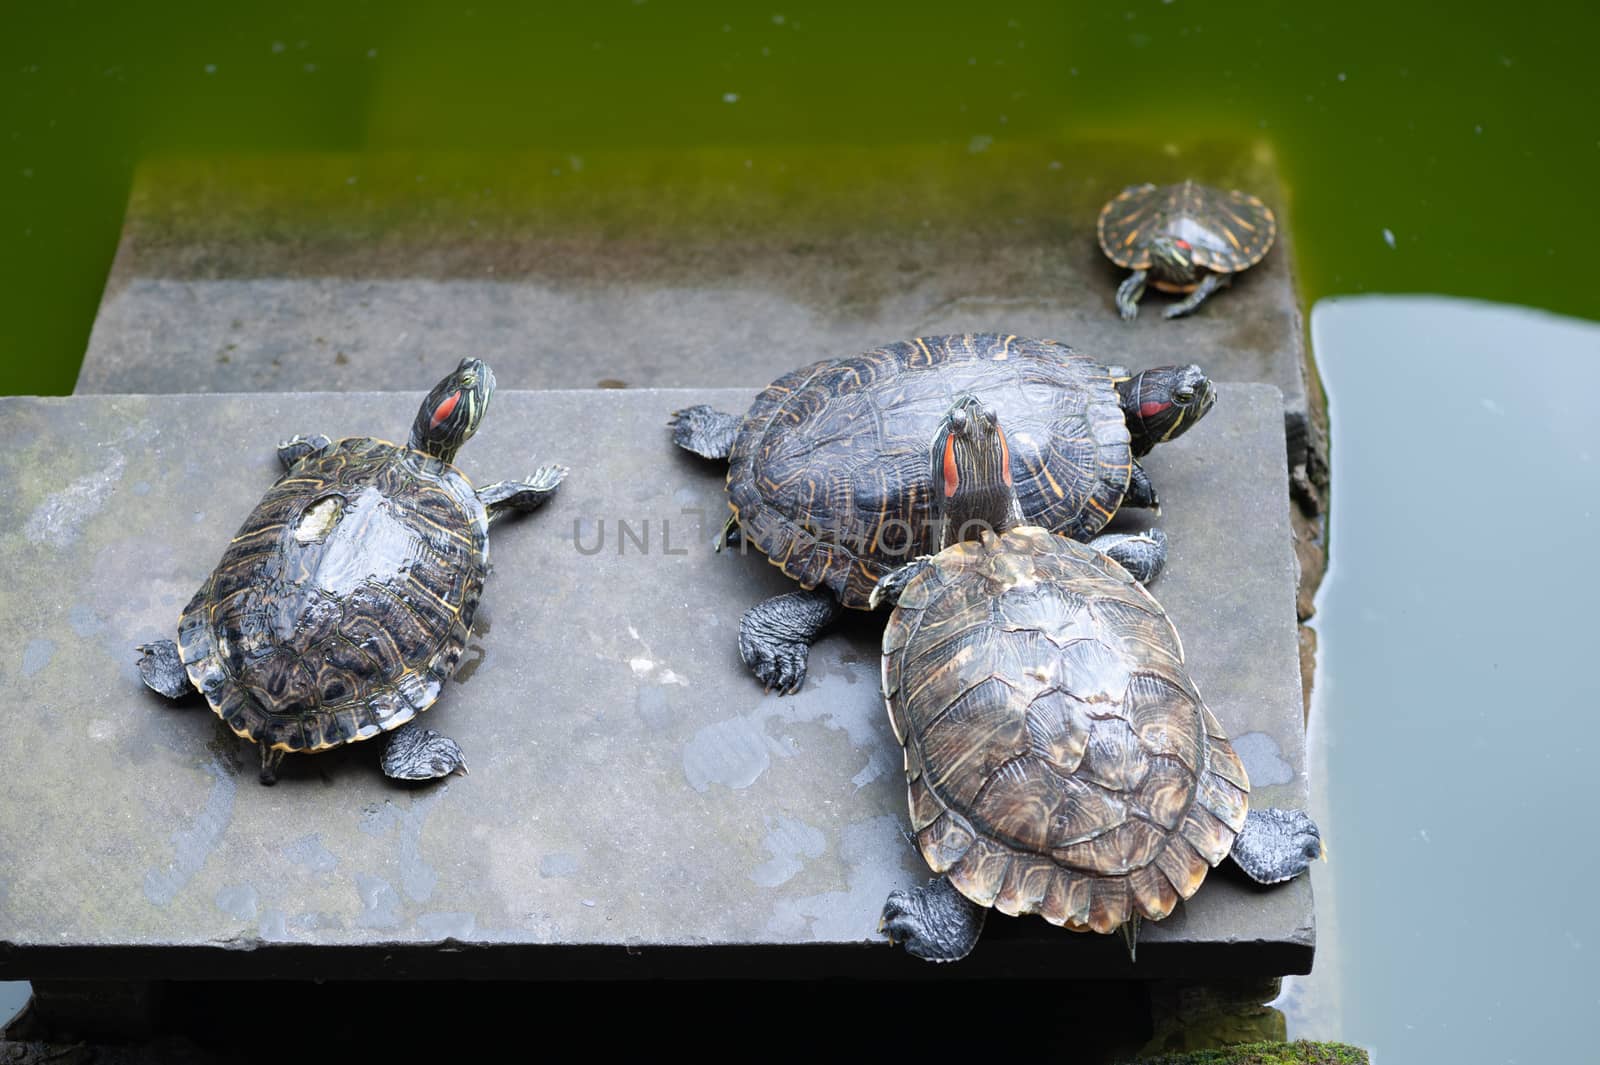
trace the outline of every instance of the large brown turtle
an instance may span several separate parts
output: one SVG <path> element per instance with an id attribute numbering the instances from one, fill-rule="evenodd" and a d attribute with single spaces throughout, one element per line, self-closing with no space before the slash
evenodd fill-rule
<path id="1" fill-rule="evenodd" d="M 939 536 L 927 460 L 928 443 L 956 396 L 973 393 L 1011 425 L 1012 465 L 1023 512 L 1036 524 L 1083 541 L 1096 536 L 1120 507 L 1157 508 L 1157 493 L 1137 460 L 1195 424 L 1215 402 L 1213 386 L 1198 366 L 1168 366 L 1131 374 L 1055 342 L 993 333 L 919 338 L 802 367 L 766 387 L 745 415 L 725 414 L 702 405 L 675 412 L 671 420 L 677 444 L 701 456 L 728 460 L 727 489 L 734 527 L 805 590 L 771 598 L 745 613 L 738 641 L 743 660 L 769 689 L 793 693 L 804 681 L 809 646 L 844 608 L 865 609 L 876 581 L 905 563 L 937 549 Z"/>
<path id="2" fill-rule="evenodd" d="M 933 467 L 951 541 L 937 556 L 916 561 L 882 581 L 877 595 L 897 603 L 883 636 L 883 689 L 894 732 L 904 747 L 911 821 L 922 855 L 940 878 L 919 889 L 891 893 L 882 915 L 886 932 L 916 956 L 953 961 L 972 950 L 989 907 L 1010 915 L 1034 913 L 1073 930 L 1124 931 L 1133 950 L 1139 918 L 1162 919 L 1199 888 L 1208 870 L 1228 855 L 1262 884 L 1289 880 L 1323 852 L 1317 828 L 1301 810 L 1249 809 L 1249 782 L 1243 766 L 1188 674 L 1179 637 L 1159 604 L 1122 565 L 1094 549 L 1026 523 L 1009 477 L 1006 437 L 993 413 L 968 396 L 951 408 L 936 444 Z M 1143 550 L 1163 556 L 1164 538 L 1143 536 Z"/>
<path id="3" fill-rule="evenodd" d="M 1191 181 L 1162 186 L 1147 183 L 1126 188 L 1102 208 L 1097 227 L 1101 249 L 1115 264 L 1133 271 L 1118 287 L 1115 303 L 1123 320 L 1135 319 L 1147 283 L 1165 292 L 1187 294 L 1186 298 L 1164 308 L 1163 316 L 1173 318 L 1190 314 L 1207 298 L 1230 282 L 1232 276 L 1258 263 L 1269 251 L 1276 237 L 1276 216 L 1258 197 L 1239 191 L 1224 191 Z"/>
<path id="4" fill-rule="evenodd" d="M 196 688 L 234 733 L 260 746 L 262 783 L 271 784 L 286 753 L 316 752 L 390 732 L 381 765 L 388 776 L 414 780 L 445 776 L 464 765 L 458 745 L 414 720 L 434 702 L 460 662 L 489 569 L 488 532 L 492 521 L 511 512 L 533 510 L 553 496 L 567 468 L 544 465 L 528 481 L 505 481 L 476 490 L 454 463 L 457 451 L 480 425 L 494 388 L 494 375 L 482 361 L 466 358 L 422 401 L 406 447 L 371 438 L 295 437 L 277 449 L 285 472 L 259 502 L 179 618 L 177 643 L 165 639 L 140 647 L 139 669 L 148 686 L 173 700 Z"/>

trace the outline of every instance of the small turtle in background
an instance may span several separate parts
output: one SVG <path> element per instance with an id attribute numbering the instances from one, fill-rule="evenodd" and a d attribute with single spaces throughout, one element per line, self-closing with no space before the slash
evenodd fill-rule
<path id="1" fill-rule="evenodd" d="M 872 597 L 896 603 L 883 637 L 882 684 L 892 727 L 904 750 L 912 830 L 923 857 L 941 877 L 920 888 L 890 894 L 881 923 L 892 941 L 928 961 L 959 960 L 975 946 L 989 907 L 1011 916 L 1034 913 L 1075 931 L 1123 932 L 1133 953 L 1140 918 L 1161 920 L 1199 888 L 1209 869 L 1228 855 L 1261 884 L 1292 879 L 1324 852 L 1318 828 L 1302 810 L 1249 809 L 1249 782 L 1242 763 L 1187 673 L 1180 639 L 1161 606 L 1117 559 L 1026 522 L 1012 486 L 1007 440 L 996 416 L 971 396 L 959 398 L 934 441 L 932 463 L 946 530 L 973 529 L 971 536 L 883 578 Z M 1160 570 L 1166 540 L 1155 530 L 1123 542 L 1113 554 L 1144 553 L 1143 568 Z"/>
<path id="2" fill-rule="evenodd" d="M 477 490 L 453 463 L 458 449 L 477 430 L 496 384 L 487 364 L 466 358 L 423 400 L 406 447 L 371 438 L 295 437 L 277 449 L 286 472 L 255 507 L 179 619 L 178 639 L 142 645 L 139 669 L 148 687 L 174 700 L 196 688 L 234 733 L 260 746 L 262 784 L 271 784 L 286 753 L 316 752 L 390 733 L 382 759 L 383 772 L 396 779 L 421 780 L 445 776 L 465 766 L 459 746 L 414 719 L 434 702 L 461 659 L 489 569 L 488 533 L 491 522 L 511 512 L 533 510 L 552 497 L 568 469 L 543 465 L 529 480 L 498 482 Z"/>
<path id="3" fill-rule="evenodd" d="M 873 587 L 887 573 L 939 547 L 926 449 L 954 397 L 973 392 L 1012 425 L 1012 464 L 1023 509 L 1032 522 L 1084 541 L 1097 536 L 1120 507 L 1158 509 L 1156 490 L 1138 461 L 1154 447 L 1182 435 L 1211 409 L 1217 394 L 1204 372 L 1196 365 L 1158 367 L 1135 373 L 1109 366 L 1060 342 L 997 333 L 919 337 L 850 357 L 820 361 L 793 371 L 766 387 L 744 415 L 724 413 L 703 405 L 676 411 L 669 422 L 678 446 L 709 459 L 728 459 L 729 523 L 804 589 L 772 597 L 747 611 L 740 622 L 739 647 L 745 663 L 768 690 L 791 694 L 803 685 L 810 646 L 845 608 L 866 610 Z"/>
<path id="4" fill-rule="evenodd" d="M 1147 283 L 1165 292 L 1189 295 L 1162 311 L 1167 319 L 1188 315 L 1238 274 L 1264 259 L 1276 237 L 1276 216 L 1258 197 L 1237 191 L 1223 191 L 1190 181 L 1161 187 L 1150 183 L 1128 187 L 1101 209 L 1097 226 L 1100 247 L 1116 265 L 1134 271 L 1118 286 L 1116 305 L 1123 320 L 1134 320 Z"/>

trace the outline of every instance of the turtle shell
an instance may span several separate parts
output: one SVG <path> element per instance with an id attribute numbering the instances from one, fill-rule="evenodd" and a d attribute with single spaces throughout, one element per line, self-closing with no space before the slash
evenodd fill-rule
<path id="1" fill-rule="evenodd" d="M 1151 265 L 1150 242 L 1163 235 L 1188 242 L 1195 263 L 1216 273 L 1236 273 L 1255 265 L 1267 254 L 1276 237 L 1275 215 L 1258 197 L 1237 191 L 1224 191 L 1193 182 L 1168 185 L 1142 184 L 1125 189 L 1102 208 L 1098 222 L 1099 242 L 1105 254 L 1117 265 L 1129 269 L 1148 269 Z"/>
<path id="2" fill-rule="evenodd" d="M 894 732 L 903 745 L 912 825 L 925 860 L 973 902 L 1012 915 L 1033 913 L 1076 930 L 1112 931 L 1136 913 L 1158 920 L 1198 889 L 1208 869 L 1227 855 L 1247 813 L 1249 784 L 1243 766 L 1186 672 L 1180 640 L 1160 605 L 1118 565 L 1094 550 L 1031 526 L 951 546 L 907 584 L 883 636 L 883 688 Z"/>
<path id="3" fill-rule="evenodd" d="M 846 607 L 865 609 L 872 589 L 882 575 L 938 547 L 929 459 L 930 440 L 958 394 L 974 393 L 1006 424 L 1016 491 L 1029 520 L 1083 540 L 1102 530 L 1122 501 L 1131 472 L 1130 436 L 1111 374 L 1105 366 L 1057 341 L 982 334 L 917 338 L 850 357 L 822 361 L 787 374 L 763 391 L 743 420 L 729 456 L 728 499 L 746 537 L 806 589 L 826 584 Z"/>
<path id="4" fill-rule="evenodd" d="M 488 514 L 462 472 L 439 459 L 377 439 L 343 439 L 301 460 L 271 488 L 241 526 L 214 571 L 189 603 L 180 619 L 178 644 L 190 679 L 234 733 L 265 746 L 292 752 L 319 751 L 399 727 L 430 706 L 458 665 L 488 571 Z"/>

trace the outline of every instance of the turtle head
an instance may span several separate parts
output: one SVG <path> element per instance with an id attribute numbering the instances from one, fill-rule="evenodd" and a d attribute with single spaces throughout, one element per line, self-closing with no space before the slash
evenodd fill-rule
<path id="1" fill-rule="evenodd" d="M 1191 365 L 1154 368 L 1117 381 L 1116 385 L 1131 438 L 1131 445 L 1135 457 L 1142 457 L 1156 445 L 1179 436 L 1203 417 L 1214 404 L 1216 396 L 1214 387 L 1199 366 Z"/>
<path id="2" fill-rule="evenodd" d="M 941 547 L 963 540 L 977 540 L 981 531 L 1003 532 L 1023 522 L 1012 480 L 1009 446 L 996 414 L 971 394 L 960 395 L 941 421 L 932 446 L 932 479 L 937 512 L 943 527 Z"/>
<path id="3" fill-rule="evenodd" d="M 1149 247 L 1152 273 L 1157 277 L 1174 284 L 1193 284 L 1199 280 L 1200 269 L 1195 261 L 1194 250 L 1189 241 L 1165 233 L 1152 238 Z"/>
<path id="4" fill-rule="evenodd" d="M 453 461 L 457 451 L 476 431 L 486 411 L 495 386 L 494 374 L 483 361 L 464 358 L 455 370 L 432 389 L 420 407 L 409 440 L 409 447 L 449 462 Z"/>

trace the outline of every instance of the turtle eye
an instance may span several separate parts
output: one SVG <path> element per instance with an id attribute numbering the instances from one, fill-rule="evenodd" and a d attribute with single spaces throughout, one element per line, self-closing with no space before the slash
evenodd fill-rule
<path id="1" fill-rule="evenodd" d="M 1192 388 L 1184 387 L 1176 391 L 1175 396 L 1176 400 L 1182 403 L 1186 403 L 1191 402 L 1194 398 L 1194 392 Z"/>
<path id="2" fill-rule="evenodd" d="M 469 371 L 462 375 L 461 379 L 461 383 L 464 388 L 470 388 L 474 386 L 476 382 L 476 376 L 473 372 Z"/>
<path id="3" fill-rule="evenodd" d="M 951 412 L 950 417 L 950 424 L 952 429 L 959 432 L 967 427 L 968 421 L 968 417 L 964 408 L 958 407 Z"/>

